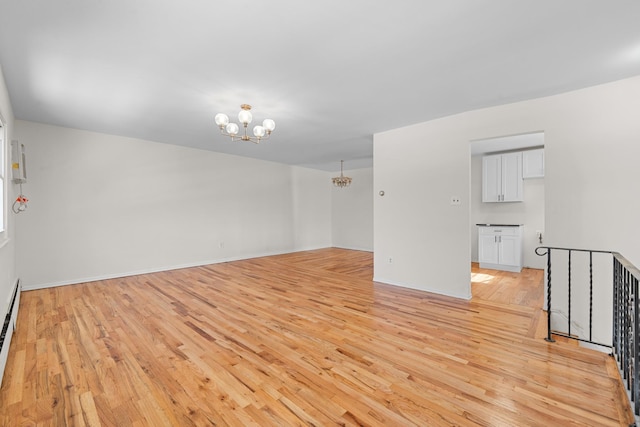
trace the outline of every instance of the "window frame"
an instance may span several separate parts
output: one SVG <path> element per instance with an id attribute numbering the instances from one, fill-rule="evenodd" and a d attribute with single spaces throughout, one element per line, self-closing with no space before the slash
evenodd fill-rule
<path id="1" fill-rule="evenodd" d="M 7 197 L 8 195 L 8 183 L 9 164 L 8 166 L 9 159 L 7 139 L 7 130 L 5 122 L 2 116 L 0 114 L 0 247 L 2 247 L 7 239 L 7 225 L 8 209 L 7 211 L 8 201 Z"/>

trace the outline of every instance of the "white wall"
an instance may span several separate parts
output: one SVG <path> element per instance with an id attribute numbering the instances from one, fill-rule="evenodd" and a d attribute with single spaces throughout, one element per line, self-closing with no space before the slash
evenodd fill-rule
<path id="1" fill-rule="evenodd" d="M 26 288 L 64 284 L 207 263 L 331 246 L 330 185 L 326 183 L 326 172 L 302 169 L 285 165 L 153 142 L 21 121 L 16 121 L 16 135 L 27 148 L 29 165 L 29 209 L 18 218 L 17 266 Z"/>
<path id="2" fill-rule="evenodd" d="M 292 198 L 294 202 L 293 207 L 293 224 L 294 246 L 295 250 L 304 250 L 332 246 L 331 237 L 331 184 L 326 172 L 298 167 L 292 167 Z"/>
<path id="3" fill-rule="evenodd" d="M 0 234 L 0 320 L 3 322 L 9 306 L 12 291 L 16 281 L 15 260 L 15 227 L 14 222 L 15 216 L 10 209 L 5 210 L 6 226 L 6 231 Z M 10 153 L 10 142 L 14 137 L 14 118 L 9 96 L 5 83 L 1 67 L 0 68 L 0 114 L 7 129 L 7 134 L 5 144 L 6 153 L 4 157 L 5 161 L 4 165 L 7 183 L 7 188 L 6 200 L 9 205 L 13 202 L 15 195 L 15 186 L 10 182 L 11 174 L 11 170 L 9 161 Z"/>
<path id="4" fill-rule="evenodd" d="M 470 298 L 469 175 L 470 160 L 468 140 L 456 117 L 437 120 L 374 135 L 374 280 L 464 298 Z M 450 205 L 451 196 L 462 197 L 462 205 Z M 466 146 L 455 141 L 467 141 Z M 384 197 L 378 194 L 384 190 Z"/>
<path id="5" fill-rule="evenodd" d="M 536 178 L 524 179 L 523 186 L 524 201 L 511 203 L 482 203 L 482 156 L 471 156 L 471 186 L 470 201 L 471 260 L 478 263 L 478 223 L 515 224 L 524 224 L 523 245 L 525 267 L 543 269 L 545 265 L 545 259 L 534 253 L 535 248 L 541 245 L 536 236 L 536 230 L 542 231 L 544 237 L 544 178 Z"/>
<path id="6" fill-rule="evenodd" d="M 4 322 L 6 316 L 9 311 L 12 293 L 17 279 L 15 265 L 15 228 L 14 215 L 8 207 L 4 212 L 5 220 L 5 231 L 0 233 L 0 322 Z M 3 158 L 6 183 L 5 192 L 6 201 L 10 206 L 16 196 L 15 185 L 10 182 L 11 177 L 10 158 L 10 142 L 13 138 L 14 130 L 14 118 L 9 96 L 5 83 L 1 67 L 0 68 L 0 115 L 6 131 L 5 150 Z M 0 385 L 3 378 L 5 365 L 8 355 L 13 330 L 10 324 L 0 356 Z M 16 312 L 14 307 L 14 317 Z"/>
<path id="7" fill-rule="evenodd" d="M 334 247 L 368 251 L 373 251 L 373 168 L 364 168 L 344 171 L 345 175 L 354 179 L 349 187 L 343 188 L 332 186 L 332 242 Z"/>
<path id="8" fill-rule="evenodd" d="M 462 297 L 469 297 L 470 228 L 469 202 L 470 190 L 469 144 L 471 140 L 541 131 L 545 132 L 545 245 L 610 249 L 622 252 L 634 265 L 640 265 L 640 240 L 638 182 L 638 160 L 640 156 L 640 119 L 640 76 L 564 94 L 464 113 L 374 135 L 374 193 L 385 189 L 387 196 L 374 198 L 374 225 L 375 277 L 379 280 Z M 462 197 L 462 206 L 449 206 L 449 199 L 453 194 Z"/>

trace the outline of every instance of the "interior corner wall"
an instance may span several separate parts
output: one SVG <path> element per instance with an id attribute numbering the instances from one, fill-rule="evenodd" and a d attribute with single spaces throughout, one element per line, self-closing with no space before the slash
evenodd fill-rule
<path id="1" fill-rule="evenodd" d="M 545 245 L 553 246 L 618 250 L 636 265 L 640 265 L 640 231 L 637 214 L 640 210 L 640 198 L 637 197 L 640 126 L 640 76 L 563 94 L 468 112 L 374 135 L 374 193 L 384 189 L 385 197 L 374 197 L 374 275 L 377 280 L 460 297 L 469 297 L 470 230 L 469 225 L 470 166 L 469 143 L 473 140 L 541 131 L 545 132 Z M 450 206 L 450 196 L 460 196 L 462 206 Z"/>
<path id="2" fill-rule="evenodd" d="M 15 265 L 15 213 L 14 215 L 8 206 L 4 213 L 6 220 L 6 229 L 4 233 L 0 233 L 0 317 L 3 321 L 8 310 L 14 286 L 17 279 Z M 0 68 L 0 115 L 6 128 L 5 153 L 2 157 L 5 161 L 4 167 L 6 183 L 6 202 L 11 205 L 15 193 L 14 184 L 11 183 L 10 152 L 10 143 L 14 136 L 14 118 L 11 104 L 1 67 Z"/>
<path id="3" fill-rule="evenodd" d="M 29 181 L 23 188 L 30 201 L 29 207 L 16 221 L 17 240 L 16 251 L 17 268 L 27 289 L 93 280 L 330 246 L 330 208 L 311 211 L 300 206 L 314 205 L 315 197 L 328 204 L 331 190 L 324 186 L 324 172 L 293 170 L 291 166 L 178 146 L 16 120 L 16 136 L 26 147 L 29 166 Z"/>
<path id="4" fill-rule="evenodd" d="M 0 132 L 5 132 L 4 156 L 0 156 L 5 164 L 1 165 L 5 173 L 5 189 L 4 196 L 8 206 L 4 210 L 5 224 L 5 231 L 0 233 L 0 317 L 3 323 L 10 310 L 13 291 L 17 280 L 15 264 L 15 215 L 11 211 L 10 206 L 15 196 L 15 184 L 11 183 L 10 152 L 10 143 L 14 136 L 14 118 L 10 99 L 2 71 L 0 66 L 0 114 L 5 129 L 0 129 Z M 12 335 L 12 326 L 8 325 L 9 329 L 5 335 L 2 350 L 0 354 L 0 386 L 4 375 L 4 369 L 9 352 Z M 14 307 L 13 313 L 17 313 Z"/>
<path id="5" fill-rule="evenodd" d="M 332 246 L 340 248 L 367 251 L 373 251 L 373 168 L 363 168 L 344 171 L 345 175 L 351 177 L 353 180 L 350 186 L 345 188 L 339 188 L 331 185 L 330 177 L 327 178 L 327 182 L 332 188 L 331 208 L 332 212 Z"/>
<path id="6" fill-rule="evenodd" d="M 544 197 L 545 183 L 544 178 L 534 178 L 524 179 L 523 186 L 524 201 L 509 203 L 482 203 L 482 155 L 471 156 L 471 185 L 470 204 L 471 258 L 473 262 L 478 262 L 478 228 L 476 224 L 492 223 L 497 224 L 523 224 L 523 259 L 524 267 L 544 269 L 545 265 L 545 258 L 538 256 L 534 253 L 535 248 L 542 245 L 536 235 L 536 231 L 540 231 L 544 234 Z"/>
<path id="7" fill-rule="evenodd" d="M 331 196 L 330 185 L 324 171 L 299 167 L 292 167 L 292 197 L 294 201 L 293 211 L 294 243 L 296 250 L 309 250 L 321 247 L 331 247 L 331 230 L 332 226 L 331 211 Z"/>

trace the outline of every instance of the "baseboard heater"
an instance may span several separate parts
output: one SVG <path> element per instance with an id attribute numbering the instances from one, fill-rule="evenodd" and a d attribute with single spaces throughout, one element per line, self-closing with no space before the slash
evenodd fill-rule
<path id="1" fill-rule="evenodd" d="M 16 327 L 18 308 L 19 308 L 20 292 L 20 280 L 18 279 L 12 293 L 9 306 L 5 317 L 0 336 L 0 385 L 1 385 L 8 356 L 11 340 Z"/>

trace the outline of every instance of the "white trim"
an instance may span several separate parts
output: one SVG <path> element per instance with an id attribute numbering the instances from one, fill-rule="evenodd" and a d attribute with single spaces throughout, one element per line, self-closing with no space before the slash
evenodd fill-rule
<path id="1" fill-rule="evenodd" d="M 5 120 L 0 113 L 0 149 L 2 152 L 0 157 L 2 161 L 0 165 L 0 186 L 2 187 L 0 193 L 1 197 L 0 204 L 0 239 L 7 239 L 9 208 L 8 209 L 9 202 L 8 191 L 9 193 L 8 176 L 12 171 L 9 166 L 11 161 L 7 141 L 8 137 L 9 137 Z M 7 241 L 0 243 L 0 248 L 6 244 Z"/>
<path id="2" fill-rule="evenodd" d="M 479 263 L 479 268 L 484 269 L 489 269 L 505 271 L 517 273 L 521 273 L 522 267 L 517 266 L 513 266 L 502 264 L 483 263 Z"/>
<path id="3" fill-rule="evenodd" d="M 9 243 L 10 239 L 7 237 L 3 238 L 0 238 L 0 249 L 1 249 L 6 245 Z M 0 234 L 6 234 L 6 231 L 2 231 L 4 232 L 0 232 Z"/>
<path id="4" fill-rule="evenodd" d="M 611 354 L 612 352 L 612 348 L 610 347 L 606 347 L 589 343 L 580 341 L 577 341 L 579 346 L 582 347 L 596 351 L 603 353 Z"/>
<path id="5" fill-rule="evenodd" d="M 22 290 L 26 291 L 50 288 L 61 286 L 71 285 L 97 281 L 128 277 L 132 276 L 162 272 L 187 268 L 197 267 L 228 262 L 244 260 L 255 258 L 307 251 L 329 248 L 325 246 L 321 247 L 313 247 L 298 249 L 291 251 L 266 252 L 266 253 L 209 260 L 204 260 L 196 262 L 163 267 L 146 269 L 91 277 L 78 278 L 74 279 L 55 282 L 27 285 L 22 285 Z"/>
<path id="6" fill-rule="evenodd" d="M 340 246 L 334 245 L 333 247 L 335 248 L 342 249 L 358 251 L 364 252 L 368 252 L 373 253 L 373 250 L 371 249 L 360 248 L 358 247 Z"/>
<path id="7" fill-rule="evenodd" d="M 421 288 L 414 284 L 403 283 L 391 281 L 383 278 L 375 277 L 374 276 L 373 281 L 390 285 L 412 289 L 426 292 L 453 298 L 461 299 L 469 301 L 472 297 L 471 293 L 469 288 L 469 294 L 465 296 L 461 295 L 457 295 L 449 293 L 436 290 Z"/>

